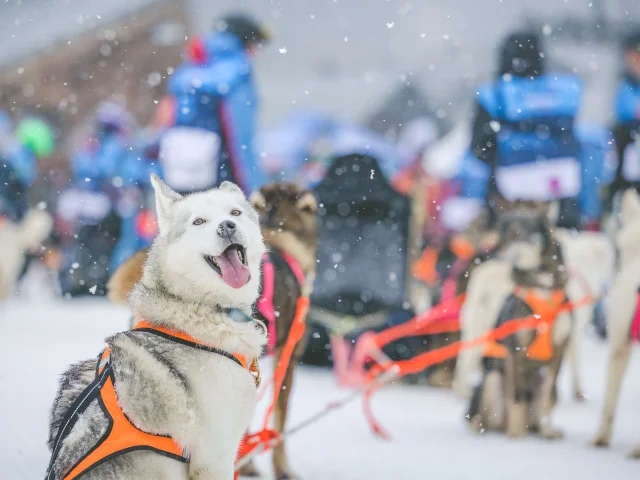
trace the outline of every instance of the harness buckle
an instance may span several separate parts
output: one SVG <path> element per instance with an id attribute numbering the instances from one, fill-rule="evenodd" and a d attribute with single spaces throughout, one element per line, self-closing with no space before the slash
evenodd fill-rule
<path id="1" fill-rule="evenodd" d="M 260 369 L 258 361 L 257 357 L 256 359 L 255 357 L 249 367 L 249 372 L 252 376 L 253 377 L 256 389 L 259 388 L 262 382 Z"/>

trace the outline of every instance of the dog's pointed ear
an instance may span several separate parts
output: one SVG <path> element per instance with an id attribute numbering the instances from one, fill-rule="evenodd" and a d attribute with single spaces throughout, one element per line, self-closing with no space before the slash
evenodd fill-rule
<path id="1" fill-rule="evenodd" d="M 300 210 L 307 211 L 313 213 L 317 212 L 318 205 L 317 201 L 314 195 L 309 191 L 305 191 L 296 202 L 296 207 Z"/>
<path id="2" fill-rule="evenodd" d="M 622 224 L 626 225 L 630 222 L 635 218 L 640 216 L 640 197 L 635 189 L 628 189 L 624 194 L 622 199 L 621 216 Z"/>
<path id="3" fill-rule="evenodd" d="M 264 209 L 266 206 L 266 199 L 262 192 L 260 191 L 255 191 L 250 195 L 249 200 L 250 203 L 253 208 L 257 210 Z"/>
<path id="4" fill-rule="evenodd" d="M 169 227 L 169 223 L 172 215 L 172 207 L 175 202 L 183 198 L 181 195 L 174 191 L 161 180 L 156 174 L 151 174 L 151 183 L 155 192 L 156 209 L 159 231 L 161 235 L 167 231 Z"/>
<path id="5" fill-rule="evenodd" d="M 228 181 L 224 181 L 220 186 L 219 189 L 225 191 L 239 194 L 243 197 L 245 197 L 245 195 L 241 188 L 237 185 L 233 183 Z"/>

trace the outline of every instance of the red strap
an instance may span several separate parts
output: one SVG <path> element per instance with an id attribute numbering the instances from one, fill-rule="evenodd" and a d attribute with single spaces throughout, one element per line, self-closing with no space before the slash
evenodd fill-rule
<path id="1" fill-rule="evenodd" d="M 640 342 L 640 291 L 638 294 L 638 302 L 636 310 L 631 326 L 631 336 L 633 340 Z"/>
<path id="2" fill-rule="evenodd" d="M 289 254 L 285 252 L 280 252 L 281 255 L 291 269 L 295 276 L 300 286 L 304 285 L 305 279 L 305 275 L 302 269 L 296 259 Z"/>

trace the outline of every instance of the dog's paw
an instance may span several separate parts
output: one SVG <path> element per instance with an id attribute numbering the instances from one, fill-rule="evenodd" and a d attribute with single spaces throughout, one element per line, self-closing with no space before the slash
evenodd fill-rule
<path id="1" fill-rule="evenodd" d="M 630 452 L 629 457 L 632 459 L 636 460 L 640 460 L 640 445 L 638 445 Z"/>
<path id="2" fill-rule="evenodd" d="M 260 473 L 257 469 L 253 461 L 251 461 L 239 469 L 238 473 L 240 477 L 248 477 L 252 478 L 259 477 Z"/>
<path id="3" fill-rule="evenodd" d="M 575 401 L 579 403 L 583 403 L 587 402 L 588 398 L 583 392 L 579 391 L 575 391 L 574 394 Z"/>
<path id="4" fill-rule="evenodd" d="M 600 433 L 599 433 L 593 441 L 592 439 L 591 445 L 598 448 L 605 448 L 609 447 L 610 443 L 610 439 L 607 435 Z"/>
<path id="5" fill-rule="evenodd" d="M 541 428 L 539 434 L 543 438 L 549 440 L 555 440 L 562 439 L 564 436 L 563 432 L 560 430 L 550 426 L 546 426 L 548 427 Z"/>
<path id="6" fill-rule="evenodd" d="M 299 477 L 287 469 L 287 470 L 276 472 L 275 478 L 278 480 L 300 480 L 300 477 Z"/>

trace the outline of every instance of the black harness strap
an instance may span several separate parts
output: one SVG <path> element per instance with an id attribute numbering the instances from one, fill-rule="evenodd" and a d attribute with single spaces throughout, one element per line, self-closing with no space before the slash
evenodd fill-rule
<path id="1" fill-rule="evenodd" d="M 215 353 L 225 357 L 233 361 L 237 364 L 242 367 L 240 360 L 230 353 L 224 350 L 209 346 L 200 344 L 176 337 L 166 333 L 150 328 L 140 328 L 131 331 L 138 332 L 144 332 L 153 334 L 174 342 L 194 348 L 212 353 Z"/>
<path id="2" fill-rule="evenodd" d="M 98 374 L 102 356 L 102 352 L 98 358 L 96 370 L 96 379 L 85 388 L 68 409 L 60 424 L 56 438 L 52 448 L 52 454 L 45 480 L 55 480 L 55 475 L 53 467 L 59 453 L 63 441 L 67 436 L 75 425 L 79 417 L 99 395 L 101 390 L 112 371 L 110 363 L 106 365 L 101 374 Z"/>

